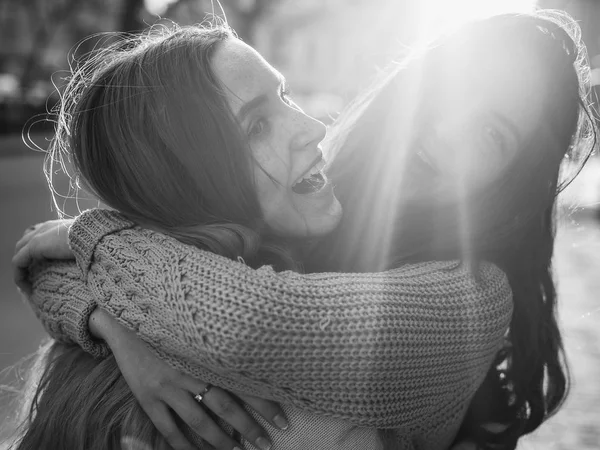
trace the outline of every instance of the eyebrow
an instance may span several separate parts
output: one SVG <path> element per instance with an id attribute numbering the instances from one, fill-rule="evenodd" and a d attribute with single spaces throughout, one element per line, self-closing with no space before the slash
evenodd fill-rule
<path id="1" fill-rule="evenodd" d="M 265 104 L 268 100 L 267 94 L 261 94 L 243 105 L 240 109 L 236 116 L 239 123 L 242 123 L 250 112 L 260 107 Z"/>
<path id="2" fill-rule="evenodd" d="M 519 130 L 513 122 L 502 114 L 496 111 L 492 111 L 492 116 L 496 119 L 501 123 L 511 132 L 518 143 L 522 143 L 522 138 L 521 134 Z"/>
<path id="3" fill-rule="evenodd" d="M 243 105 L 238 112 L 236 116 L 239 123 L 242 123 L 246 118 L 250 112 L 264 105 L 268 100 L 267 94 L 261 94 Z M 278 71 L 276 74 L 277 81 L 279 82 L 279 86 L 285 86 L 286 82 L 285 78 Z"/>

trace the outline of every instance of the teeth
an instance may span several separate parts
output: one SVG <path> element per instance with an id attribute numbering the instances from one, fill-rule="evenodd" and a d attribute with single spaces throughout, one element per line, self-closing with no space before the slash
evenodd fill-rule
<path id="1" fill-rule="evenodd" d="M 325 165 L 324 159 L 323 161 L 322 159 L 314 165 L 305 175 L 302 179 L 303 180 L 309 178 L 314 175 L 321 173 Z"/>
<path id="2" fill-rule="evenodd" d="M 304 181 L 308 180 L 312 177 L 321 174 L 319 175 L 323 176 L 322 172 L 326 164 L 324 160 L 320 159 L 314 166 L 310 168 L 302 178 L 298 179 L 298 181 L 293 185 L 295 186 Z"/>

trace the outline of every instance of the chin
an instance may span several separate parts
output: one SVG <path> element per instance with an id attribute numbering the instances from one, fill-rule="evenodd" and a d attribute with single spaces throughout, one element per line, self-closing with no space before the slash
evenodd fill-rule
<path id="1" fill-rule="evenodd" d="M 307 221 L 307 230 L 308 232 L 306 237 L 319 237 L 324 236 L 334 231 L 340 223 L 342 216 L 342 207 L 336 197 L 326 213 L 322 213 L 317 217 L 313 217 Z"/>
<path id="2" fill-rule="evenodd" d="M 342 217 L 342 208 L 337 198 L 332 197 L 331 201 L 326 205 L 321 204 L 317 206 L 306 207 L 301 210 L 295 208 L 292 210 L 284 208 L 272 209 L 273 214 L 265 219 L 265 224 L 270 228 L 270 232 L 280 237 L 296 239 L 307 239 L 319 237 L 329 234 L 336 229 L 340 222 Z"/>

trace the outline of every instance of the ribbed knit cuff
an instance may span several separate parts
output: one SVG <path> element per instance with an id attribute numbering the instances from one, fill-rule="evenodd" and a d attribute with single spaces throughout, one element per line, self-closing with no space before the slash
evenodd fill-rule
<path id="1" fill-rule="evenodd" d="M 135 224 L 127 219 L 122 215 L 115 211 L 97 208 L 85 211 L 76 218 L 69 230 L 69 243 L 70 247 L 74 253 L 76 261 L 85 279 L 87 275 L 96 246 L 104 236 L 117 232 L 121 230 L 133 227 Z"/>
<path id="2" fill-rule="evenodd" d="M 33 289 L 31 295 L 27 296 L 28 302 L 50 336 L 61 342 L 75 343 L 95 357 L 100 358 L 109 354 L 110 350 L 106 344 L 91 335 L 89 327 L 90 316 L 97 306 L 97 302 L 92 294 L 81 281 L 77 282 L 80 277 L 79 270 L 73 265 L 46 261 L 40 264 L 35 264 L 31 267 L 30 274 Z"/>
<path id="3" fill-rule="evenodd" d="M 62 307 L 62 313 L 61 326 L 64 335 L 71 337 L 82 349 L 96 358 L 101 358 L 105 357 L 111 353 L 110 349 L 105 342 L 95 338 L 90 332 L 89 321 L 91 315 L 97 306 L 96 302 L 92 299 L 86 298 L 79 298 L 76 296 L 71 296 Z"/>

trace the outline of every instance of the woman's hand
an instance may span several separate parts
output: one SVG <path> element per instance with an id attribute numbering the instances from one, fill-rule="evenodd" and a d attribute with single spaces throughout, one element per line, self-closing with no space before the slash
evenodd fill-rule
<path id="1" fill-rule="evenodd" d="M 93 335 L 105 340 L 112 350 L 118 365 L 133 394 L 159 431 L 173 448 L 177 450 L 193 448 L 176 424 L 171 413 L 172 410 L 201 437 L 218 449 L 230 450 L 242 447 L 228 435 L 211 419 L 206 410 L 207 408 L 230 424 L 247 440 L 260 449 L 265 450 L 269 449 L 271 444 L 267 434 L 240 405 L 232 395 L 217 387 L 211 387 L 200 403 L 194 399 L 195 395 L 204 392 L 208 384 L 179 372 L 157 357 L 152 352 L 134 333 L 120 325 L 112 316 L 100 309 L 95 309 L 90 318 L 90 329 Z M 274 426 L 281 429 L 287 429 L 287 423 L 283 411 L 276 403 L 249 396 L 238 396 Z"/>
<path id="2" fill-rule="evenodd" d="M 15 249 L 15 254 L 12 260 L 13 278 L 19 289 L 28 295 L 32 292 L 28 280 L 28 269 L 32 262 L 43 259 L 74 259 L 74 255 L 69 246 L 68 237 L 68 231 L 74 219 L 63 219 L 61 220 L 53 220 L 38 224 L 27 229 L 22 237 L 17 243 Z"/>

